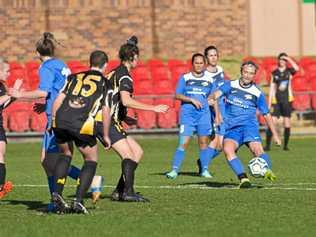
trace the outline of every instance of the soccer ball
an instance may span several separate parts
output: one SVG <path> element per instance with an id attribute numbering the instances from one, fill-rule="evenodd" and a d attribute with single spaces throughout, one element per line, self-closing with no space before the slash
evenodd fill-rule
<path id="1" fill-rule="evenodd" d="M 267 162 L 263 159 L 259 157 L 255 157 L 249 161 L 248 166 L 250 173 L 252 176 L 257 178 L 264 177 L 264 175 L 266 172 L 268 168 L 268 166 Z"/>

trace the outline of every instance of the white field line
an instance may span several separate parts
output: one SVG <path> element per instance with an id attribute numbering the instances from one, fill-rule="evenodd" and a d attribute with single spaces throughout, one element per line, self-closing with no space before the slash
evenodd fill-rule
<path id="1" fill-rule="evenodd" d="M 316 187 L 292 187 L 295 186 L 312 186 L 316 185 L 316 183 L 292 183 L 290 184 L 268 184 L 262 185 L 254 184 L 254 189 L 277 190 L 287 190 L 308 191 L 316 191 Z M 143 186 L 135 186 L 135 188 L 144 189 L 174 189 L 172 190 L 179 189 L 190 189 L 211 190 L 227 190 L 238 189 L 238 186 L 230 185 L 225 186 L 221 187 L 203 186 L 201 185 L 180 185 L 174 186 L 170 185 L 158 186 L 150 186 L 147 185 Z M 47 185 L 43 185 L 39 184 L 38 185 L 30 184 L 16 184 L 18 185 L 14 185 L 14 187 L 27 187 L 34 188 L 43 187 L 47 187 Z M 106 185 L 103 187 L 108 188 L 115 188 L 115 186 L 111 185 Z M 66 185 L 66 187 L 74 187 L 77 185 Z"/>

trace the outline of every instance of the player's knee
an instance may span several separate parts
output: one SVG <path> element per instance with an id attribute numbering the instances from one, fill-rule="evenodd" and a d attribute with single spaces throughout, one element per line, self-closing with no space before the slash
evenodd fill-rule
<path id="1" fill-rule="evenodd" d="M 264 152 L 263 148 L 258 146 L 258 147 L 253 148 L 252 153 L 253 151 L 254 156 L 258 157 L 264 153 Z"/>

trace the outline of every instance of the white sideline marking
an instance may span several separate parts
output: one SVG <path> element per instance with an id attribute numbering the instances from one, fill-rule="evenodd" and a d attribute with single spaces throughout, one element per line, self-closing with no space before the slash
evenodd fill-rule
<path id="1" fill-rule="evenodd" d="M 289 184 L 263 184 L 265 185 L 259 184 L 254 184 L 254 189 L 277 190 L 287 190 L 306 191 L 316 191 L 316 187 L 283 187 L 286 186 L 301 186 L 316 185 L 316 183 L 293 183 Z M 148 186 L 144 185 L 146 186 L 135 186 L 135 188 L 146 189 L 187 189 L 216 190 L 228 190 L 239 189 L 237 185 L 236 186 L 232 185 L 229 185 L 221 187 L 214 187 L 198 185 L 181 185 L 173 186 L 169 185 L 161 186 Z M 48 187 L 48 185 L 44 185 L 38 184 L 39 185 L 27 184 L 16 184 L 18 185 L 14 185 L 14 187 L 29 187 L 33 188 L 40 187 Z M 110 185 L 106 185 L 102 187 L 109 188 L 114 188 L 117 186 Z M 66 185 L 66 187 L 76 187 L 76 185 Z"/>

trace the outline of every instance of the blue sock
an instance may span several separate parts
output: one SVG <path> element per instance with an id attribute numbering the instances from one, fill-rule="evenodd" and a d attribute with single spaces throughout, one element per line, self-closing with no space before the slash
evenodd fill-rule
<path id="1" fill-rule="evenodd" d="M 173 159 L 172 167 L 173 169 L 174 170 L 178 172 L 179 168 L 180 169 L 182 162 L 185 157 L 185 151 L 183 149 L 179 148 L 178 148 L 175 153 Z"/>
<path id="2" fill-rule="evenodd" d="M 47 179 L 48 179 L 48 183 L 50 194 L 52 194 L 55 190 L 55 186 L 54 188 L 55 185 L 54 176 L 48 176 Z"/>
<path id="3" fill-rule="evenodd" d="M 213 159 L 220 154 L 221 151 L 217 150 L 218 149 L 214 149 L 214 154 L 212 158 Z"/>
<path id="4" fill-rule="evenodd" d="M 228 161 L 228 163 L 231 168 L 237 176 L 241 175 L 241 174 L 245 173 L 243 165 L 238 157 L 236 157 L 233 159 Z"/>
<path id="5" fill-rule="evenodd" d="M 272 165 L 269 155 L 266 153 L 264 153 L 259 156 L 259 157 L 263 159 L 267 162 L 269 169 L 273 168 L 272 167 Z"/>
<path id="6" fill-rule="evenodd" d="M 208 170 L 208 167 L 210 163 L 214 157 L 214 155 L 215 149 L 214 149 L 210 147 L 205 148 L 207 149 L 200 150 L 200 156 L 199 158 L 201 162 L 202 172 L 205 170 Z"/>
<path id="7" fill-rule="evenodd" d="M 81 170 L 78 168 L 72 165 L 71 165 L 68 172 L 68 176 L 75 180 L 77 180 L 79 178 Z"/>

